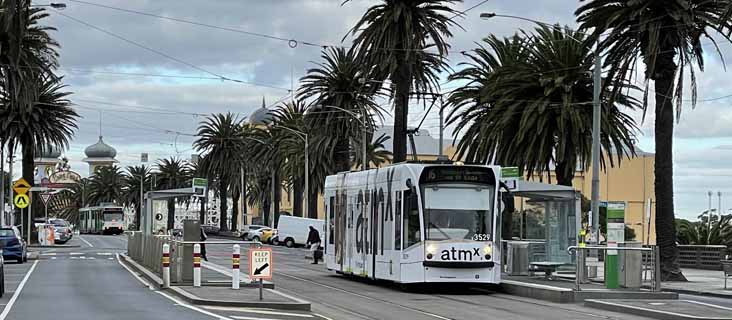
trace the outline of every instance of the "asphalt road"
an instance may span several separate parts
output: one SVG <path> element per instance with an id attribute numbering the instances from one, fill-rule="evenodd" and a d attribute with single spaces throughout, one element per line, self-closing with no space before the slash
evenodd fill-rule
<path id="1" fill-rule="evenodd" d="M 327 270 L 323 264 L 313 265 L 304 257 L 310 252 L 301 248 L 290 249 L 282 247 L 274 247 L 275 258 L 274 282 L 277 290 L 313 302 L 313 312 L 334 319 L 523 319 L 618 319 L 629 320 L 646 318 L 588 308 L 578 304 L 559 304 L 525 298 L 494 292 L 487 288 L 475 288 L 468 286 L 438 286 L 418 292 L 406 292 L 391 283 L 360 280 L 341 276 Z M 225 268 L 230 265 L 231 245 L 207 245 L 209 261 Z M 247 263 L 242 261 L 243 267 Z"/>
<path id="2" fill-rule="evenodd" d="M 5 265 L 7 293 L 0 300 L 0 308 L 4 308 L 0 316 L 0 320 L 13 319 L 21 320 L 106 319 L 128 319 L 132 320 L 151 319 L 174 319 L 178 320 L 205 319 L 245 320 L 268 319 L 317 319 L 312 314 L 284 313 L 238 308 L 200 308 L 180 301 L 164 292 L 152 288 L 119 263 L 116 253 L 126 252 L 126 236 L 109 236 L 83 235 L 74 237 L 69 244 L 78 246 L 73 248 L 42 248 L 39 260 L 23 264 L 9 263 Z"/>

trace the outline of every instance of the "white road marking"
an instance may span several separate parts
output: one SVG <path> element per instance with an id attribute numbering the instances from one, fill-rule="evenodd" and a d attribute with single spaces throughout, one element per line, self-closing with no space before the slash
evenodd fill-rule
<path id="1" fill-rule="evenodd" d="M 69 254 L 73 256 L 76 255 L 85 255 L 85 253 L 72 252 L 72 253 Z"/>
<path id="2" fill-rule="evenodd" d="M 11 298 L 8 302 L 3 311 L 0 315 L 0 320 L 4 320 L 6 318 L 15 302 L 20 294 L 31 274 L 36 267 L 39 261 L 36 260 L 28 271 Z"/>
<path id="3" fill-rule="evenodd" d="M 110 257 L 106 259 L 110 260 L 114 260 L 114 258 Z"/>
<path id="4" fill-rule="evenodd" d="M 685 301 L 691 303 L 702 305 L 710 307 L 717 308 L 721 309 L 728 310 L 732 311 L 732 308 L 730 308 L 718 305 L 702 302 L 694 300 L 679 300 L 681 301 Z"/>
<path id="5" fill-rule="evenodd" d="M 153 286 L 148 282 L 137 274 L 123 263 L 122 263 L 120 259 L 119 254 L 117 254 L 116 257 L 119 264 L 124 268 L 131 274 L 139 281 L 152 290 Z"/>
<path id="6" fill-rule="evenodd" d="M 95 260 L 97 258 L 93 257 L 88 257 L 87 259 L 91 260 Z"/>
<path id="7" fill-rule="evenodd" d="M 315 315 L 327 320 L 334 320 L 321 314 L 315 313 Z"/>
<path id="8" fill-rule="evenodd" d="M 51 257 L 51 260 L 55 260 L 58 258 L 56 257 Z"/>
<path id="9" fill-rule="evenodd" d="M 82 237 L 80 235 L 79 238 L 81 240 L 90 247 L 95 247 L 92 244 Z"/>
<path id="10" fill-rule="evenodd" d="M 249 308 L 222 307 L 216 306 L 206 306 L 202 307 L 209 310 L 228 311 L 241 312 L 254 313 L 274 315 L 290 316 L 295 317 L 299 317 L 312 318 L 314 315 L 306 314 L 290 313 L 265 310 Z"/>
<path id="11" fill-rule="evenodd" d="M 230 320 L 232 319 L 227 317 L 221 316 L 216 314 L 188 304 L 173 297 L 161 291 L 157 291 L 155 292 L 159 294 L 181 306 L 198 312 L 215 318 L 221 320 Z M 265 320 L 263 319 L 255 318 L 251 318 L 249 319 L 256 320 Z"/>
<path id="12" fill-rule="evenodd" d="M 58 254 L 54 252 L 49 252 L 51 253 L 42 253 L 39 255 L 44 256 L 55 256 Z"/>
<path id="13" fill-rule="evenodd" d="M 97 255 L 104 256 L 111 256 L 114 254 L 110 252 L 98 252 Z"/>
<path id="14" fill-rule="evenodd" d="M 232 318 L 242 320 L 277 320 L 279 319 L 269 318 L 259 318 L 253 317 L 235 316 L 231 316 Z"/>

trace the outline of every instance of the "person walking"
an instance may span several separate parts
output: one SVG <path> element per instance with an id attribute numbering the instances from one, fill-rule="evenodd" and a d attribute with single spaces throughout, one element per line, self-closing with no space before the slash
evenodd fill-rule
<path id="1" fill-rule="evenodd" d="M 318 257 L 320 242 L 321 244 L 321 239 L 319 235 L 319 233 L 311 224 L 309 227 L 310 230 L 306 244 L 311 246 L 310 249 L 313 253 L 313 260 L 312 264 L 318 264 L 319 255 Z"/>
<path id="2" fill-rule="evenodd" d="M 206 247 L 204 243 L 201 243 L 200 246 L 200 254 L 201 258 L 205 261 L 208 261 L 206 254 Z M 202 241 L 202 242 L 207 240 L 207 236 L 202 226 L 200 229 L 200 241 Z"/>

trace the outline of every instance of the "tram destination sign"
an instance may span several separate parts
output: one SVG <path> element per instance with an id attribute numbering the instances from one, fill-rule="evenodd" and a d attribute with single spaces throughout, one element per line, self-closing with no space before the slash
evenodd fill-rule
<path id="1" fill-rule="evenodd" d="M 434 167 L 426 167 L 423 172 L 421 178 L 421 183 L 459 182 L 483 183 L 492 185 L 495 184 L 495 176 L 491 168 L 482 167 L 460 166 L 436 166 Z"/>

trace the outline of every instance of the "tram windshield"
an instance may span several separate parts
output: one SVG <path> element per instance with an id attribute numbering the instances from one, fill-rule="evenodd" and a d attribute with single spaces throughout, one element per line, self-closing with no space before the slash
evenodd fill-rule
<path id="1" fill-rule="evenodd" d="M 493 204 L 494 186 L 459 186 L 433 185 L 424 187 L 425 239 L 430 240 L 476 240 L 483 241 L 492 240 Z"/>
<path id="2" fill-rule="evenodd" d="M 118 222 L 122 222 L 123 220 L 123 213 L 120 211 L 107 211 L 105 212 L 104 213 L 104 219 L 105 221 Z"/>

